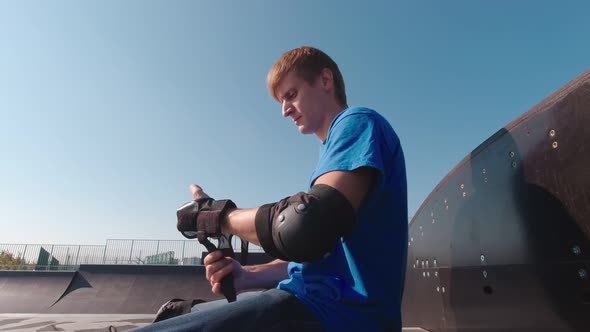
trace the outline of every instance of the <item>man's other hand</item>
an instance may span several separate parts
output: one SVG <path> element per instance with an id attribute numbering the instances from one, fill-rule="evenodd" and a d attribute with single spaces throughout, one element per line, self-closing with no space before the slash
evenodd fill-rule
<path id="1" fill-rule="evenodd" d="M 229 257 L 224 257 L 221 251 L 215 251 L 208 254 L 204 259 L 204 263 L 206 270 L 206 278 L 210 283 L 212 287 L 211 289 L 214 294 L 223 295 L 221 289 L 221 280 L 228 275 L 233 274 L 236 292 L 240 292 L 244 287 L 244 281 L 245 277 L 248 272 L 239 262 Z"/>

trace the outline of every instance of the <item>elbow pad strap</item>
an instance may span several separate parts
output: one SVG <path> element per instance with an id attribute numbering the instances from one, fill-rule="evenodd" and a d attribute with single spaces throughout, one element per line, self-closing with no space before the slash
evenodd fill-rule
<path id="1" fill-rule="evenodd" d="M 280 203 L 280 202 L 276 203 L 266 204 L 258 208 L 258 210 L 255 219 L 255 225 L 258 239 L 264 251 L 271 256 L 275 258 L 287 261 L 290 260 L 279 252 L 273 241 L 272 230 L 272 223 L 271 212 L 274 206 Z"/>

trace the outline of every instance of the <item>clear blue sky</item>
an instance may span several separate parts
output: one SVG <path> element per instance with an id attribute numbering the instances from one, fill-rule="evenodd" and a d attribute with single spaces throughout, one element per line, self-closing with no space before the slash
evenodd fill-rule
<path id="1" fill-rule="evenodd" d="M 317 158 L 319 142 L 315 136 L 301 136 L 291 121 L 281 118 L 280 107 L 269 95 L 264 82 L 268 69 L 284 51 L 307 44 L 324 50 L 338 63 L 346 81 L 349 104 L 368 106 L 382 113 L 397 130 L 405 150 L 409 190 L 409 213 L 413 214 L 434 187 L 458 162 L 485 139 L 571 79 L 590 67 L 590 2 L 491 1 L 210 1 L 1 1 L 0 10 L 0 243 L 103 244 L 107 238 L 184 239 L 176 230 L 176 208 L 190 199 L 189 183 L 198 183 L 215 198 L 232 198 L 240 207 L 254 207 L 304 190 Z"/>

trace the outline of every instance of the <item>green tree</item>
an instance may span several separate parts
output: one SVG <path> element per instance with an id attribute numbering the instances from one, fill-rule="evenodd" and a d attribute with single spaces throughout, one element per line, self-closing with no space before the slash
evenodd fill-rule
<path id="1" fill-rule="evenodd" d="M 0 251 L 0 269 L 5 270 L 16 270 L 20 267 L 24 265 L 26 265 L 26 263 L 23 258 L 19 257 L 15 258 L 13 254 L 9 252 L 4 251 Z"/>

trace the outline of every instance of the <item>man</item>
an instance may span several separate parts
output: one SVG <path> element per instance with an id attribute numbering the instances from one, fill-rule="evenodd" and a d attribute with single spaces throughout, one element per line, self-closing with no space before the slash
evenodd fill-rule
<path id="1" fill-rule="evenodd" d="M 308 192 L 301 192 L 278 202 L 251 209 L 239 209 L 230 201 L 214 201 L 198 185 L 190 185 L 196 209 L 179 220 L 178 228 L 186 237 L 209 236 L 226 232 L 258 245 L 277 260 L 264 265 L 244 266 L 217 251 L 205 256 L 206 275 L 214 293 L 221 294 L 221 279 L 233 273 L 235 289 L 239 292 L 250 289 L 274 288 L 243 300 L 173 318 L 149 326 L 152 330 L 247 331 L 401 331 L 401 307 L 407 248 L 407 196 L 404 158 L 398 137 L 385 119 L 373 110 L 360 107 L 348 107 L 343 78 L 335 62 L 320 50 L 310 47 L 301 47 L 287 52 L 271 67 L 267 81 L 271 95 L 282 104 L 282 115 L 292 120 L 302 134 L 314 134 L 321 140 L 319 161 L 311 177 Z"/>

